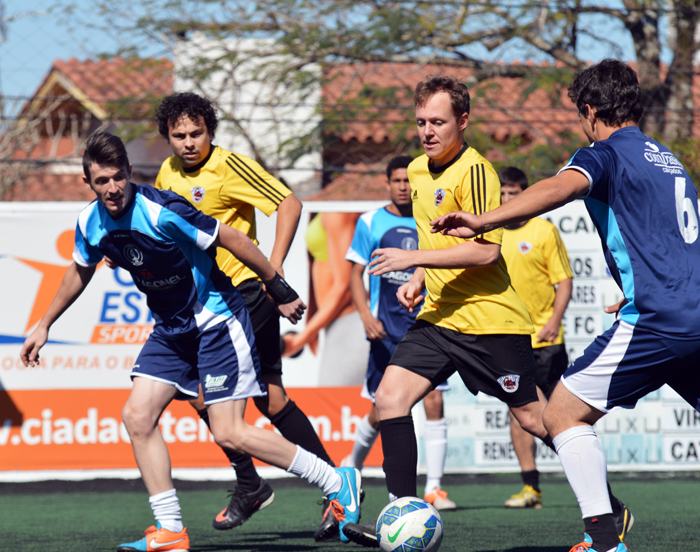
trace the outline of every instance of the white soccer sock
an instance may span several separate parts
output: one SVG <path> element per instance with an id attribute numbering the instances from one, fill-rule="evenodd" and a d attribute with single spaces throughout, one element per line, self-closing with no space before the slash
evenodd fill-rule
<path id="1" fill-rule="evenodd" d="M 174 489 L 155 495 L 149 497 L 149 501 L 155 518 L 163 528 L 176 533 L 183 531 L 183 526 L 179 501 L 176 495 L 176 490 Z"/>
<path id="2" fill-rule="evenodd" d="M 607 487 L 607 471 L 605 458 L 602 447 L 592 426 L 585 425 L 573 427 L 556 436 L 553 440 L 553 444 L 556 450 L 565 473 L 579 503 L 583 518 L 612 513 Z"/>
<path id="3" fill-rule="evenodd" d="M 427 476 L 426 481 L 425 494 L 429 494 L 440 487 L 443 474 L 447 448 L 447 425 L 444 417 L 438 420 L 426 420 L 424 432 L 424 443 L 426 455 Z"/>
<path id="4" fill-rule="evenodd" d="M 326 497 L 332 493 L 340 491 L 342 485 L 342 481 L 341 477 L 335 469 L 327 463 L 319 458 L 314 454 L 304 449 L 297 445 L 297 452 L 287 472 L 305 479 L 310 483 L 318 486 Z"/>
<path id="5" fill-rule="evenodd" d="M 369 415 L 366 415 L 358 425 L 354 445 L 350 457 L 351 466 L 361 469 L 366 458 L 380 431 L 374 429 L 369 422 Z"/>

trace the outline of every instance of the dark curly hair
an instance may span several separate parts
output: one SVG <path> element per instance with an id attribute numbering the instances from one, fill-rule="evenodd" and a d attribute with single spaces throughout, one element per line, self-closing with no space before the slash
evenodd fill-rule
<path id="1" fill-rule="evenodd" d="M 578 74 L 568 90 L 568 96 L 577 107 L 580 114 L 584 116 L 588 115 L 586 104 L 596 109 L 596 118 L 609 126 L 618 127 L 630 120 L 636 124 L 640 120 L 643 114 L 643 107 L 641 103 L 641 90 L 636 74 L 633 69 L 626 64 L 616 59 L 605 59 Z"/>
<path id="2" fill-rule="evenodd" d="M 165 97 L 161 102 L 156 109 L 156 121 L 158 125 L 159 133 L 167 140 L 169 136 L 169 128 L 175 124 L 184 116 L 188 117 L 193 121 L 198 121 L 201 116 L 209 133 L 213 137 L 218 124 L 216 112 L 213 103 L 208 99 L 191 92 L 185 92 L 181 93 L 175 93 Z"/>

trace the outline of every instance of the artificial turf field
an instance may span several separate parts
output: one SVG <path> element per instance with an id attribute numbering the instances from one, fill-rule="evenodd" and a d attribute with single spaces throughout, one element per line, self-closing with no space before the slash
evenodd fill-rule
<path id="1" fill-rule="evenodd" d="M 145 490 L 140 481 L 97 480 L 76 482 L 0 483 L 0 550 L 7 552 L 57 552 L 114 551 L 120 542 L 137 540 L 153 521 Z M 442 485 L 459 506 L 457 511 L 443 513 L 445 532 L 440 551 L 448 552 L 566 552 L 581 540 L 583 526 L 573 493 L 561 474 L 544 474 L 542 484 L 544 508 L 537 510 L 506 510 L 503 501 L 521 488 L 518 475 L 480 476 L 446 476 Z M 244 551 L 274 552 L 328 550 L 360 550 L 358 546 L 336 542 L 314 543 L 313 534 L 320 520 L 319 491 L 295 479 L 271 480 L 276 494 L 274 503 L 238 528 L 225 532 L 214 531 L 211 520 L 227 503 L 225 482 L 175 482 L 193 552 Z M 700 551 L 700 473 L 611 475 L 610 480 L 616 494 L 626 502 L 635 515 L 635 525 L 626 541 L 631 552 L 681 552 Z M 362 509 L 363 521 L 374 519 L 386 503 L 384 480 L 364 478 L 366 497 Z"/>

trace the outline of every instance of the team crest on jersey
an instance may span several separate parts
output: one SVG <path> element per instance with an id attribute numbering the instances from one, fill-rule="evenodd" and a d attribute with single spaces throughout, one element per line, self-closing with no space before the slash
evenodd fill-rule
<path id="1" fill-rule="evenodd" d="M 141 266 L 143 263 L 143 254 L 135 245 L 131 244 L 127 244 L 123 249 L 123 253 L 126 258 L 132 265 L 137 266 Z"/>
<path id="2" fill-rule="evenodd" d="M 520 375 L 506 375 L 498 378 L 498 382 L 504 390 L 508 393 L 513 393 L 517 391 L 519 386 Z"/>
<path id="3" fill-rule="evenodd" d="M 191 189 L 191 194 L 194 202 L 197 203 L 201 203 L 204 197 L 205 193 L 205 189 L 201 187 L 197 186 L 192 188 Z"/>
<path id="4" fill-rule="evenodd" d="M 521 254 L 525 255 L 529 253 L 532 250 L 533 246 L 531 243 L 523 241 L 524 242 L 518 242 L 518 249 Z"/>
<path id="5" fill-rule="evenodd" d="M 401 244 L 401 249 L 405 250 L 406 251 L 412 251 L 417 250 L 417 244 L 416 240 L 412 237 L 409 236 L 402 239 Z"/>
<path id="6" fill-rule="evenodd" d="M 444 189 L 440 188 L 441 189 L 436 190 L 434 195 L 435 197 L 435 204 L 436 206 L 440 206 L 444 199 L 446 194 Z"/>

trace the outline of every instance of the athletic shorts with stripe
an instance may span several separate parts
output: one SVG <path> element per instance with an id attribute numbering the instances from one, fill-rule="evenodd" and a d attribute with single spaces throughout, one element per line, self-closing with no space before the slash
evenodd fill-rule
<path id="1" fill-rule="evenodd" d="M 261 282 L 256 279 L 249 279 L 240 283 L 237 287 L 243 298 L 249 312 L 258 353 L 262 373 L 281 374 L 282 368 L 280 341 L 280 315 L 273 303 L 268 299 Z"/>
<path id="2" fill-rule="evenodd" d="M 445 381 L 456 371 L 472 394 L 484 392 L 514 407 L 522 406 L 538 400 L 535 380 L 536 364 L 532 351 L 530 335 L 491 334 L 487 335 L 464 334 L 419 320 L 409 330 L 397 347 L 389 363 L 398 366 L 427 378 L 435 385 Z"/>
<path id="3" fill-rule="evenodd" d="M 175 386 L 180 393 L 177 399 L 190 400 L 197 397 L 201 381 L 205 405 L 230 400 L 266 395 L 265 387 L 260 378 L 260 368 L 251 326 L 246 311 L 238 317 L 233 316 L 203 331 L 172 339 L 155 332 L 149 336 L 136 361 L 130 377 L 144 377 Z"/>
<path id="4" fill-rule="evenodd" d="M 616 407 L 633 408 L 639 399 L 667 384 L 683 397 L 691 406 L 700 412 L 700 340 L 677 339 L 663 335 L 618 320 L 612 327 L 597 338 L 567 370 L 561 379 L 564 386 L 573 394 L 589 405 L 604 413 Z"/>
<path id="5" fill-rule="evenodd" d="M 537 385 L 542 391 L 545 397 L 549 399 L 554 388 L 568 367 L 568 357 L 565 344 L 558 344 L 537 348 L 533 348 L 533 352 L 537 366 L 537 370 L 535 380 Z"/>
<path id="6" fill-rule="evenodd" d="M 361 392 L 361 396 L 374 402 L 374 397 L 383 376 L 398 344 L 386 337 L 383 341 L 370 341 L 370 351 L 367 371 Z M 446 381 L 436 386 L 435 389 L 442 391 L 450 391 L 450 385 Z"/>

